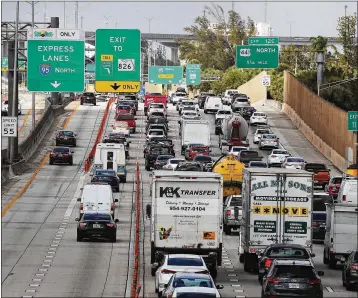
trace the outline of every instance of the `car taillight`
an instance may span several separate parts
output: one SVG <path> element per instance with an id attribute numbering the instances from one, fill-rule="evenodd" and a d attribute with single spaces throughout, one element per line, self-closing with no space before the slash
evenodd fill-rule
<path id="1" fill-rule="evenodd" d="M 155 162 L 155 165 L 160 165 L 160 162 Z"/>
<path id="2" fill-rule="evenodd" d="M 111 210 L 114 210 L 115 207 L 114 203 L 111 203 Z"/>
<path id="3" fill-rule="evenodd" d="M 87 225 L 87 223 L 82 222 L 79 224 L 81 228 L 82 227 L 83 227 Z"/>
<path id="4" fill-rule="evenodd" d="M 109 225 L 107 222 L 107 226 L 112 228 L 113 226 L 114 228 L 114 224 L 113 223 L 109 223 Z"/>
<path id="5" fill-rule="evenodd" d="M 310 280 L 307 282 L 311 285 L 316 285 L 321 283 L 321 280 L 317 279 L 318 280 Z"/>
<path id="6" fill-rule="evenodd" d="M 231 210 L 227 210 L 226 213 L 227 216 L 230 216 L 231 214 Z"/>
<path id="7" fill-rule="evenodd" d="M 354 271 L 358 270 L 358 265 L 351 265 L 350 268 L 350 270 L 356 270 Z"/>
<path id="8" fill-rule="evenodd" d="M 289 166 L 289 164 L 287 163 L 285 163 L 284 166 Z"/>
<path id="9" fill-rule="evenodd" d="M 176 272 L 176 271 L 165 269 L 164 268 L 161 272 L 161 273 L 166 274 L 175 274 Z"/>
<path id="10" fill-rule="evenodd" d="M 342 201 L 346 201 L 346 195 L 343 195 L 342 197 Z"/>
<path id="11" fill-rule="evenodd" d="M 270 156 L 273 158 L 274 158 L 278 157 L 275 155 Z"/>
<path id="12" fill-rule="evenodd" d="M 81 203 L 80 206 L 80 210 L 83 210 L 83 203 Z"/>
<path id="13" fill-rule="evenodd" d="M 197 274 L 207 274 L 211 273 L 207 270 L 202 270 L 204 271 L 194 272 Z"/>
<path id="14" fill-rule="evenodd" d="M 269 277 L 267 280 L 268 283 L 280 283 L 280 280 L 272 277 Z"/>
<path id="15" fill-rule="evenodd" d="M 50 155 L 51 157 L 55 157 L 57 155 L 55 153 L 51 153 Z"/>
<path id="16" fill-rule="evenodd" d="M 265 268 L 269 268 L 271 266 L 272 262 L 272 260 L 270 259 L 266 259 L 264 264 Z"/>
<path id="17" fill-rule="evenodd" d="M 318 227 L 320 225 L 319 222 L 314 222 L 312 223 L 313 227 Z"/>

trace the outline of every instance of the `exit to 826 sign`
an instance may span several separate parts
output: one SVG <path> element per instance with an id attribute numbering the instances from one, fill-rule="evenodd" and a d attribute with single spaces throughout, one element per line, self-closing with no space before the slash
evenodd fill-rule
<path id="1" fill-rule="evenodd" d="M 17 117 L 11 117 L 6 116 L 2 117 L 2 136 L 7 137 L 17 137 Z"/>

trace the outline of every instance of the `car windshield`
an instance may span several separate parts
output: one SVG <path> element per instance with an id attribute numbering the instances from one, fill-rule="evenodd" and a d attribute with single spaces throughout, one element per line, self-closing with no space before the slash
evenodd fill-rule
<path id="1" fill-rule="evenodd" d="M 283 150 L 273 150 L 272 154 L 283 155 L 288 155 L 289 153 L 287 151 Z"/>
<path id="2" fill-rule="evenodd" d="M 171 159 L 170 162 L 170 164 L 178 164 L 180 162 L 186 161 L 182 159 Z"/>
<path id="3" fill-rule="evenodd" d="M 194 105 L 195 103 L 192 101 L 183 101 L 182 104 L 186 106 Z"/>
<path id="4" fill-rule="evenodd" d="M 313 199 L 313 211 L 326 211 L 326 207 L 325 203 L 332 203 L 332 200 L 330 196 L 328 195 L 318 195 L 314 194 Z"/>
<path id="5" fill-rule="evenodd" d="M 254 151 L 242 151 L 240 156 L 243 157 L 256 157 L 258 156 L 258 152 Z"/>
<path id="6" fill-rule="evenodd" d="M 71 131 L 62 131 L 58 134 L 62 135 L 67 136 L 73 136 L 73 132 Z"/>
<path id="7" fill-rule="evenodd" d="M 242 206 L 242 197 L 240 197 L 236 196 L 232 197 L 230 204 L 230 206 Z"/>
<path id="8" fill-rule="evenodd" d="M 111 216 L 110 214 L 92 213 L 84 213 L 83 217 L 83 221 L 113 221 L 111 220 Z"/>
<path id="9" fill-rule="evenodd" d="M 160 156 L 156 159 L 159 161 L 165 161 L 173 157 L 174 156 L 161 155 L 163 156 Z"/>
<path id="10" fill-rule="evenodd" d="M 212 282 L 210 278 L 208 277 L 200 277 L 200 278 L 192 276 L 188 276 L 190 277 L 181 277 L 175 278 L 173 282 L 173 286 L 174 288 L 181 287 L 201 287 L 212 288 L 214 287 Z"/>
<path id="11" fill-rule="evenodd" d="M 216 294 L 217 293 L 207 293 L 193 292 L 189 292 L 185 291 L 187 292 L 177 292 L 176 297 L 179 298 L 213 298 L 217 297 Z"/>
<path id="12" fill-rule="evenodd" d="M 202 260 L 199 258 L 190 258 L 173 257 L 169 257 L 168 260 L 167 264 L 171 266 L 202 266 L 204 265 Z"/>
<path id="13" fill-rule="evenodd" d="M 262 117 L 266 116 L 266 114 L 260 113 L 254 113 L 254 115 L 252 116 L 258 117 Z"/>
<path id="14" fill-rule="evenodd" d="M 149 135 L 163 135 L 163 131 L 159 131 L 155 130 L 157 131 L 151 131 L 150 130 Z"/>
<path id="15" fill-rule="evenodd" d="M 326 170 L 326 168 L 324 164 L 310 164 L 306 165 L 306 170 L 313 170 L 311 171 L 324 170 L 322 171 Z"/>
<path id="16" fill-rule="evenodd" d="M 249 166 L 252 167 L 267 168 L 267 164 L 264 162 L 250 162 Z"/>
<path id="17" fill-rule="evenodd" d="M 277 139 L 276 135 L 263 135 L 262 138 L 265 139 Z"/>
<path id="18" fill-rule="evenodd" d="M 127 110 L 132 108 L 128 105 L 119 105 L 118 104 L 117 109 L 123 110 Z"/>
<path id="19" fill-rule="evenodd" d="M 187 106 L 183 107 L 183 110 L 195 110 L 195 107 L 193 106 Z"/>
<path id="20" fill-rule="evenodd" d="M 116 119 L 116 120 L 120 121 L 121 120 L 135 120 L 133 115 L 125 115 L 121 114 L 117 116 Z"/>
<path id="21" fill-rule="evenodd" d="M 192 147 L 192 151 L 197 152 L 206 152 L 207 150 L 207 148 L 205 147 Z"/>
<path id="22" fill-rule="evenodd" d="M 232 152 L 239 152 L 245 150 L 247 150 L 247 148 L 233 147 L 232 150 Z"/>
<path id="23" fill-rule="evenodd" d="M 196 147 L 205 146 L 202 144 L 196 144 L 192 143 L 194 144 L 189 144 L 189 147 Z"/>
<path id="24" fill-rule="evenodd" d="M 269 134 L 270 132 L 270 130 L 257 130 L 256 134 Z"/>
<path id="25" fill-rule="evenodd" d="M 94 96 L 94 94 L 92 93 L 83 93 L 84 96 Z"/>
<path id="26" fill-rule="evenodd" d="M 210 156 L 206 156 L 198 155 L 194 158 L 194 161 L 201 162 L 211 162 L 212 160 Z"/>
<path id="27" fill-rule="evenodd" d="M 155 116 L 153 115 L 158 116 L 163 116 L 164 118 L 164 114 L 161 112 L 153 112 L 152 115 Z"/>
<path id="28" fill-rule="evenodd" d="M 310 257 L 309 256 L 306 250 L 301 248 L 295 247 L 276 247 L 269 249 L 269 251 L 267 252 L 267 256 L 275 258 L 279 258 L 284 257 L 290 258 L 295 257 L 293 258 L 298 258 L 302 259 L 303 258 L 307 259 Z"/>
<path id="29" fill-rule="evenodd" d="M 112 170 L 96 170 L 95 175 L 100 176 L 115 176 L 116 174 L 116 172 Z"/>
<path id="30" fill-rule="evenodd" d="M 66 147 L 57 147 L 53 149 L 53 152 L 56 153 L 69 153 L 70 149 Z"/>
<path id="31" fill-rule="evenodd" d="M 169 150 L 170 152 L 169 148 L 161 147 L 154 147 L 156 148 L 151 148 L 150 153 L 153 154 L 163 155 L 164 154 L 168 154 L 170 153 Z"/>
<path id="32" fill-rule="evenodd" d="M 152 108 L 157 108 L 161 109 L 165 107 L 164 106 L 163 104 L 153 104 L 149 107 Z"/>
<path id="33" fill-rule="evenodd" d="M 291 162 L 296 163 L 294 162 L 302 163 L 305 161 L 301 158 L 287 158 L 287 162 Z"/>
<path id="34" fill-rule="evenodd" d="M 313 280 L 317 279 L 312 267 L 307 266 L 289 265 L 281 265 L 276 267 L 274 272 L 274 276 L 278 278 L 301 278 L 306 279 Z"/>
<path id="35" fill-rule="evenodd" d="M 222 110 L 217 112 L 219 113 L 217 114 L 231 114 L 231 111 L 227 110 Z"/>

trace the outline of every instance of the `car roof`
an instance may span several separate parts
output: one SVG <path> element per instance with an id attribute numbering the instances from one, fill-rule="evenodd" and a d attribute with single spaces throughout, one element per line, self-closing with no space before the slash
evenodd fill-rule
<path id="1" fill-rule="evenodd" d="M 192 258 L 200 259 L 202 258 L 198 255 L 192 254 L 171 254 L 167 255 L 168 257 L 169 258 L 187 258 L 194 259 Z"/>

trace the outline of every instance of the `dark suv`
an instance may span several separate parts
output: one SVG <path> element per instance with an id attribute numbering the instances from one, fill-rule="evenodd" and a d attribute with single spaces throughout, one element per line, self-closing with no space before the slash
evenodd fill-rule
<path id="1" fill-rule="evenodd" d="M 171 146 L 161 145 L 155 144 L 157 145 L 153 145 L 149 146 L 147 153 L 145 155 L 145 169 L 148 171 L 155 166 L 155 163 L 159 155 L 170 155 L 171 151 Z"/>
<path id="2" fill-rule="evenodd" d="M 85 94 L 84 92 L 80 98 L 80 104 L 83 105 L 84 103 L 88 103 L 91 104 L 96 105 L 96 97 L 94 93 L 92 92 L 85 92 Z"/>

